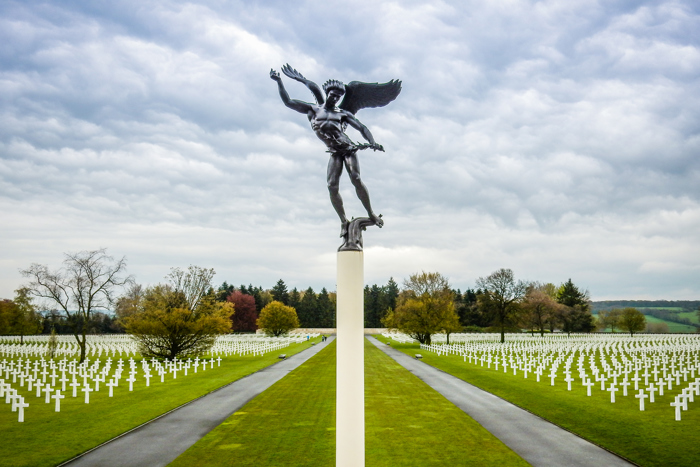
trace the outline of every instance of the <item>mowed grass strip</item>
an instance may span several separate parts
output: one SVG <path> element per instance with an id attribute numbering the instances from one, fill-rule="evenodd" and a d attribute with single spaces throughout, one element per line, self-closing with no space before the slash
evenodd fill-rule
<path id="1" fill-rule="evenodd" d="M 60 413 L 56 413 L 54 399 L 46 405 L 43 395 L 39 398 L 28 394 L 25 387 L 20 391 L 30 405 L 25 411 L 25 423 L 18 423 L 18 412 L 12 412 L 10 404 L 0 401 L 0 466 L 54 466 L 71 458 L 185 403 L 277 362 L 280 353 L 295 354 L 309 347 L 309 341 L 261 356 L 240 356 L 222 357 L 221 366 L 207 369 L 204 373 L 201 368 L 196 375 L 191 368 L 187 377 L 181 371 L 174 381 L 169 373 L 166 377 L 166 382 L 161 384 L 158 375 L 151 378 L 150 387 L 146 387 L 140 364 L 133 393 L 129 389 L 127 364 L 118 387 L 114 388 L 114 397 L 108 398 L 109 388 L 101 382 L 99 392 L 90 392 L 90 404 L 84 404 L 84 392 L 78 390 L 78 398 L 72 398 L 72 388 L 67 386 Z M 12 386 L 19 387 L 19 382 Z"/>
<path id="2" fill-rule="evenodd" d="M 700 406 L 697 401 L 689 404 L 689 409 L 682 412 L 682 421 L 675 421 L 675 409 L 669 405 L 673 400 L 673 396 L 656 396 L 656 402 L 652 404 L 646 399 L 645 411 L 639 411 L 639 400 L 632 396 L 637 393 L 630 385 L 627 397 L 622 396 L 622 388 L 616 393 L 616 403 L 610 403 L 611 397 L 608 391 L 600 391 L 600 383 L 595 383 L 590 398 L 578 379 L 572 386 L 572 391 L 568 391 L 560 370 L 554 386 L 550 386 L 550 379 L 543 374 L 539 383 L 531 372 L 526 380 L 520 370 L 514 377 L 511 369 L 506 373 L 467 362 L 460 356 L 438 356 L 432 352 L 420 349 L 418 344 L 399 344 L 392 340 L 391 346 L 413 357 L 418 352 L 423 356 L 422 361 L 507 400 L 618 454 L 627 458 L 642 466 L 681 466 L 700 465 Z"/>
<path id="3" fill-rule="evenodd" d="M 183 467 L 231 465 L 240 466 L 329 466 L 335 463 L 335 340 L 324 349 L 255 398 L 182 454 L 170 465 Z"/>
<path id="4" fill-rule="evenodd" d="M 240 466 L 327 466 L 335 464 L 335 383 L 336 341 L 256 398 L 184 453 L 171 466 L 233 465 Z M 521 465 L 528 464 L 460 410 L 366 340 L 365 347 L 366 446 L 366 466 L 370 466 Z"/>
<path id="5" fill-rule="evenodd" d="M 365 347 L 366 465 L 379 467 L 422 466 L 509 466 L 530 465 L 460 409 L 366 340 Z"/>

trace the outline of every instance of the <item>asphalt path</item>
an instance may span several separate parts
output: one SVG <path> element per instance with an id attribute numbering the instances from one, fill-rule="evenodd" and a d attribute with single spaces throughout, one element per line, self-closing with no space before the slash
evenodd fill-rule
<path id="1" fill-rule="evenodd" d="M 309 359 L 330 343 L 334 337 L 330 337 L 324 342 L 319 343 L 297 354 L 236 381 L 153 420 L 67 462 L 61 465 L 78 466 L 140 467 L 147 466 L 164 466 L 168 464 L 251 400 Z"/>
<path id="2" fill-rule="evenodd" d="M 533 466 L 538 467 L 560 466 L 574 467 L 603 466 L 610 467 L 635 465 L 541 418 L 473 385 L 411 357 L 371 337 L 367 337 L 371 342 L 405 368 L 414 374 L 461 409 Z"/>

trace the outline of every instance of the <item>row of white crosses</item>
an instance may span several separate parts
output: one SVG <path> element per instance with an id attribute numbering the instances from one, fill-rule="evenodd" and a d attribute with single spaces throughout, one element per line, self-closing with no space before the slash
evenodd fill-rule
<path id="1" fill-rule="evenodd" d="M 311 338 L 319 337 L 318 333 L 313 334 L 293 334 L 288 336 L 276 337 L 267 337 L 263 335 L 227 335 L 219 336 L 211 350 L 211 354 L 236 355 L 242 356 L 247 355 L 258 356 L 285 348 L 294 343 L 299 343 Z"/>
<path id="2" fill-rule="evenodd" d="M 115 356 L 135 356 L 138 351 L 137 343 L 129 335 L 88 335 L 86 339 L 86 356 L 90 357 Z M 24 344 L 21 344 L 20 336 L 3 336 L 0 340 L 0 357 L 34 357 L 47 356 L 49 351 L 48 342 L 49 336 L 42 335 L 40 336 L 24 336 Z M 54 355 L 60 357 L 75 357 L 80 355 L 80 348 L 73 336 L 57 336 L 57 344 Z"/>
<path id="3" fill-rule="evenodd" d="M 632 337 L 628 336 L 602 335 L 568 337 L 564 336 L 548 336 L 543 338 L 524 335 L 509 335 L 509 342 L 501 344 L 498 335 L 471 334 L 472 340 L 468 340 L 465 335 L 458 335 L 458 343 L 421 345 L 421 350 L 432 351 L 439 355 L 452 354 L 462 356 L 464 361 L 498 371 L 517 373 L 522 372 L 524 379 L 533 374 L 539 383 L 542 377 L 553 386 L 562 373 L 568 390 L 572 391 L 572 383 L 579 381 L 590 397 L 594 388 L 609 392 L 611 404 L 616 402 L 616 396 L 631 397 L 638 398 L 640 410 L 645 410 L 645 401 L 655 404 L 657 396 L 674 395 L 674 401 L 669 404 L 674 407 L 676 420 L 681 420 L 681 414 L 700 393 L 700 336 L 691 334 L 681 335 L 644 335 Z M 406 339 L 400 336 L 399 341 Z"/>
<path id="4" fill-rule="evenodd" d="M 129 385 L 129 391 L 133 391 L 138 374 L 138 364 L 132 357 L 125 361 L 120 358 L 114 366 L 110 356 L 104 361 L 97 359 L 91 363 L 89 357 L 80 365 L 77 360 L 46 360 L 42 358 L 33 360 L 21 357 L 16 360 L 3 359 L 0 363 L 0 397 L 4 397 L 6 403 L 12 404 L 12 412 L 19 410 L 18 422 L 24 422 L 24 410 L 29 404 L 25 402 L 25 398 L 34 395 L 38 398 L 43 398 L 45 403 L 50 403 L 52 398 L 55 402 L 55 412 L 60 412 L 61 399 L 66 397 L 63 393 L 71 394 L 73 398 L 83 397 L 86 404 L 90 404 L 90 393 L 107 388 L 110 397 L 114 397 L 114 390 L 123 378 L 123 373 L 128 370 L 128 378 L 124 379 Z M 177 378 L 178 372 L 184 372 L 184 377 L 188 374 L 191 367 L 196 374 L 200 370 L 212 369 L 216 366 L 220 366 L 222 358 L 194 359 L 165 361 L 161 362 L 155 359 L 141 361 L 143 371 L 142 376 L 146 387 L 150 386 L 150 379 L 156 375 L 160 376 L 160 381 L 165 382 L 165 376 L 170 374 L 173 380 Z"/>
<path id="5" fill-rule="evenodd" d="M 256 356 L 279 350 L 293 343 L 299 343 L 318 336 L 320 334 L 297 334 L 279 337 L 267 337 L 263 335 L 226 335 L 218 336 L 214 345 L 210 352 L 214 355 L 252 355 Z M 138 343 L 128 335 L 102 335 L 100 336 L 87 336 L 86 351 L 86 356 L 99 358 L 104 356 L 135 357 L 138 352 Z M 0 357 L 16 358 L 21 357 L 47 357 L 49 352 L 48 341 L 48 336 L 25 336 L 25 344 L 20 344 L 20 336 L 2 336 L 0 340 Z M 57 336 L 58 344 L 53 356 L 60 357 L 77 357 L 80 353 L 80 349 L 73 336 Z"/>
<path id="6" fill-rule="evenodd" d="M 136 382 L 143 381 L 148 388 L 152 378 L 159 378 L 161 383 L 166 382 L 166 376 L 170 376 L 169 380 L 177 379 L 178 375 L 186 376 L 220 366 L 222 360 L 221 355 L 248 355 L 259 356 L 317 336 L 318 334 L 298 334 L 277 338 L 272 338 L 259 335 L 220 335 L 211 351 L 211 358 L 163 361 L 142 359 L 140 380 L 137 361 L 132 356 L 125 361 L 120 357 L 114 366 L 110 354 L 121 353 L 134 355 L 135 342 L 128 336 L 91 336 L 90 350 L 84 362 L 80 365 L 77 359 L 68 359 L 65 355 L 72 352 L 64 352 L 61 360 L 45 359 L 48 336 L 34 336 L 24 345 L 17 344 L 9 337 L 9 343 L 0 344 L 0 356 L 5 358 L 0 363 L 0 391 L 8 404 L 12 404 L 13 412 L 19 410 L 19 421 L 24 421 L 24 410 L 28 405 L 20 391 L 43 398 L 46 404 L 55 399 L 55 411 L 60 413 L 60 400 L 66 397 L 63 393 L 71 394 L 72 398 L 83 397 L 86 404 L 90 404 L 90 393 L 107 388 L 110 397 L 114 397 L 114 388 L 118 387 L 124 373 L 128 373 L 127 383 L 131 392 Z M 58 345 L 72 345 L 71 336 L 59 336 L 62 342 Z M 99 358 L 104 351 L 106 359 Z"/>

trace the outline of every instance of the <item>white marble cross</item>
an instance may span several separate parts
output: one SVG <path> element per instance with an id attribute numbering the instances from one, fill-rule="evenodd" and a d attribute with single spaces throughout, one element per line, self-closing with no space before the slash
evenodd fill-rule
<path id="1" fill-rule="evenodd" d="M 113 389 L 116 385 L 117 387 L 117 382 L 115 380 L 111 379 L 106 384 L 109 388 L 109 397 L 113 397 Z"/>
<path id="2" fill-rule="evenodd" d="M 74 378 L 70 385 L 73 389 L 73 392 L 72 397 L 77 397 L 77 388 L 80 387 L 80 382 L 79 384 L 75 378 Z"/>
<path id="3" fill-rule="evenodd" d="M 649 396 L 645 394 L 643 389 L 639 389 L 639 393 L 634 398 L 638 398 L 640 402 L 640 411 L 644 411 L 645 410 L 645 406 L 644 401 L 645 403 L 645 398 L 648 398 Z"/>
<path id="4" fill-rule="evenodd" d="M 19 412 L 18 415 L 18 422 L 24 422 L 24 408 L 28 408 L 29 404 L 24 402 L 24 398 L 20 397 L 18 402 L 16 406 Z"/>
<path id="5" fill-rule="evenodd" d="M 634 389 L 637 390 L 638 390 L 638 384 L 640 380 L 641 382 L 641 377 L 640 379 L 637 372 L 635 372 L 635 376 L 630 380 L 634 381 Z"/>
<path id="6" fill-rule="evenodd" d="M 591 380 L 590 379 L 584 382 L 583 383 L 584 386 L 587 386 L 587 396 L 591 396 L 591 388 L 595 383 Z"/>
<path id="7" fill-rule="evenodd" d="M 41 397 L 42 386 L 44 385 L 42 381 L 41 380 L 37 380 L 35 383 L 36 391 L 36 397 Z"/>
<path id="8" fill-rule="evenodd" d="M 86 386 L 85 386 L 81 389 L 84 393 L 85 391 L 85 403 L 88 404 L 89 404 L 89 393 L 93 391 L 93 389 L 88 385 Z"/>
<path id="9" fill-rule="evenodd" d="M 665 382 L 662 378 L 661 380 L 656 383 L 659 388 L 659 395 L 662 396 L 664 395 L 664 387 L 666 383 Z"/>
<path id="10" fill-rule="evenodd" d="M 601 391 L 605 390 L 605 380 L 606 382 L 608 378 L 606 378 L 604 374 L 602 374 L 596 379 L 599 380 L 601 383 Z"/>
<path id="11" fill-rule="evenodd" d="M 136 380 L 134 372 L 133 374 L 132 372 L 127 380 L 129 383 L 129 390 L 130 392 L 133 391 L 133 384 Z"/>
<path id="12" fill-rule="evenodd" d="M 613 383 L 607 390 L 610 391 L 611 395 L 611 403 L 615 403 L 615 392 L 619 390 Z"/>
<path id="13" fill-rule="evenodd" d="M 675 407 L 675 420 L 680 422 L 681 418 L 681 409 L 683 405 L 683 403 L 679 401 L 680 400 L 677 396 L 674 401 L 674 402 L 670 403 L 670 405 Z"/>
<path id="14" fill-rule="evenodd" d="M 659 391 L 658 390 L 652 382 L 647 388 L 647 390 L 650 394 L 649 399 L 650 397 L 650 402 L 653 403 L 655 402 L 655 392 Z"/>
<path id="15" fill-rule="evenodd" d="M 66 397 L 62 395 L 60 390 L 56 390 L 55 394 L 51 397 L 56 400 L 55 401 L 55 412 L 60 412 L 60 400 Z"/>
<path id="16" fill-rule="evenodd" d="M 571 384 L 574 380 L 574 378 L 572 378 L 570 373 L 567 373 L 564 381 L 567 382 L 568 386 L 568 391 L 571 391 Z"/>
<path id="17" fill-rule="evenodd" d="M 50 384 L 46 384 L 42 390 L 45 394 L 45 403 L 49 403 L 50 402 L 50 398 L 53 391 L 53 390 Z"/>
<path id="18" fill-rule="evenodd" d="M 65 372 L 62 372 L 62 376 L 59 380 L 62 384 L 62 389 L 60 390 L 65 391 L 66 389 L 66 384 L 68 381 L 68 380 L 65 375 Z"/>

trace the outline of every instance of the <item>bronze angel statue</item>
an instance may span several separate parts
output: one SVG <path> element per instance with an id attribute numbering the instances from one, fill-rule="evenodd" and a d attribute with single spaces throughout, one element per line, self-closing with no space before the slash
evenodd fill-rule
<path id="1" fill-rule="evenodd" d="M 395 99 L 401 91 L 401 81 L 393 80 L 382 84 L 353 81 L 345 85 L 339 80 L 328 80 L 321 88 L 287 64 L 282 67 L 282 72 L 288 77 L 304 84 L 315 97 L 317 103 L 313 104 L 290 98 L 284 87 L 280 74 L 272 68 L 269 76 L 277 82 L 281 99 L 286 106 L 298 112 L 306 114 L 316 135 L 326 144 L 330 157 L 327 173 L 328 187 L 332 204 L 341 220 L 341 236 L 347 239 L 350 223 L 346 216 L 339 190 L 339 181 L 344 165 L 358 196 L 369 217 L 361 226 L 372 225 L 383 226 L 381 215 L 377 216 L 372 210 L 368 190 L 361 180 L 357 151 L 365 149 L 384 151 L 384 147 L 376 143 L 370 131 L 354 116 L 360 109 L 370 107 L 382 107 Z M 358 144 L 352 141 L 345 133 L 348 124 L 355 129 L 366 139 L 368 143 Z"/>

